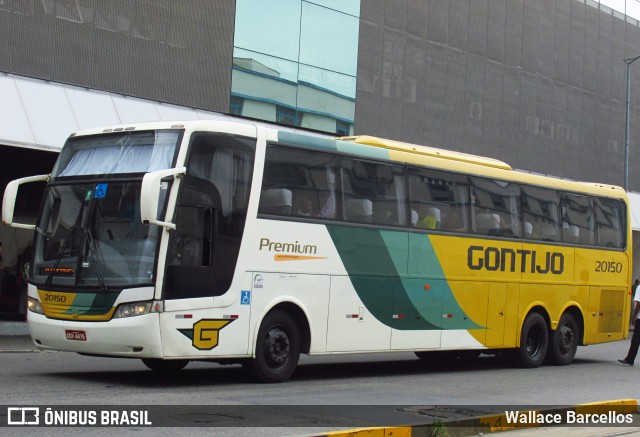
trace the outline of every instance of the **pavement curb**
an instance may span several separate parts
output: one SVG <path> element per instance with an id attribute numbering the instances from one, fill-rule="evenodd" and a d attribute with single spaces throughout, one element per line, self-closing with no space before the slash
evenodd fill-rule
<path id="1" fill-rule="evenodd" d="M 547 423 L 509 423 L 506 414 L 495 414 L 460 420 L 441 421 L 425 424 L 405 426 L 361 428 L 326 433 L 317 435 L 316 437 L 424 437 L 438 436 L 459 437 L 530 428 L 567 425 L 566 420 L 559 424 Z M 514 411 L 541 413 L 545 415 L 554 414 L 559 414 L 561 418 L 566 418 L 570 412 L 583 416 L 587 414 L 625 414 L 638 414 L 638 399 L 621 399 L 574 405 L 565 407 L 553 407 L 536 410 L 527 410 L 526 407 L 513 406 Z"/>
<path id="2" fill-rule="evenodd" d="M 27 336 L 30 334 L 27 322 L 25 321 L 2 321 L 0 324 L 0 336 Z"/>

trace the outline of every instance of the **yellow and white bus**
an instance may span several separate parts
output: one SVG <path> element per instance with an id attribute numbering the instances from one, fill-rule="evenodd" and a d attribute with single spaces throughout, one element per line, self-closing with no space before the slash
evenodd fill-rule
<path id="1" fill-rule="evenodd" d="M 100 356 L 138 358 L 153 370 L 179 370 L 192 360 L 243 364 L 258 381 L 283 382 L 293 374 L 301 353 L 312 355 L 374 352 L 413 351 L 419 358 L 441 360 L 501 351 L 523 367 L 538 367 L 546 360 L 562 365 L 572 362 L 577 346 L 626 339 L 628 327 L 631 250 L 629 210 L 625 192 L 616 186 L 568 181 L 519 172 L 498 160 L 365 136 L 332 139 L 257 125 L 212 120 L 119 126 L 78 132 L 69 137 L 51 174 L 12 181 L 6 188 L 2 211 L 5 224 L 35 229 L 28 289 L 28 322 L 32 339 L 39 348 Z M 12 222 L 18 186 L 34 180 L 48 181 L 36 227 Z"/>

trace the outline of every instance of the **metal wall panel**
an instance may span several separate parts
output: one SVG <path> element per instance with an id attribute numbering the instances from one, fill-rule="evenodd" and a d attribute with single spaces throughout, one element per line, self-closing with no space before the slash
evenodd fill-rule
<path id="1" fill-rule="evenodd" d="M 446 99 L 447 95 L 446 84 L 446 80 L 448 72 L 447 55 L 447 49 L 443 45 L 431 42 L 427 42 L 428 52 L 428 60 L 427 60 L 429 71 L 425 78 L 423 85 L 426 89 L 427 98 L 425 102 L 425 114 L 423 135 L 425 139 L 426 144 L 434 147 L 438 147 L 444 143 L 444 139 L 446 123 Z M 356 107 L 356 114 L 358 113 L 359 103 Z M 366 131 L 366 125 L 362 132 Z M 378 134 L 384 135 L 383 131 Z"/>
<path id="2" fill-rule="evenodd" d="M 421 144 L 424 140 L 423 135 L 425 120 L 425 103 L 429 97 L 426 91 L 426 87 L 419 85 L 429 73 L 428 60 L 428 46 L 424 43 L 424 39 L 408 34 L 406 40 L 406 67 L 403 79 L 403 100 L 401 125 L 402 131 L 406 133 L 406 141 Z"/>
<path id="3" fill-rule="evenodd" d="M 0 40 L 5 44 L 10 44 L 12 41 L 14 33 L 13 28 L 13 0 L 8 0 L 0 5 Z M 9 70 L 11 63 L 11 57 L 12 53 L 11 50 L 1 49 L 0 52 L 0 70 Z"/>
<path id="4" fill-rule="evenodd" d="M 505 22 L 504 57 L 505 64 L 513 66 L 521 66 L 522 50 L 523 26 L 523 0 L 507 0 L 505 4 Z"/>
<path id="5" fill-rule="evenodd" d="M 439 0 L 429 0 L 427 31 L 429 40 L 438 43 L 447 44 L 449 8 L 449 2 L 443 2 Z"/>
<path id="6" fill-rule="evenodd" d="M 235 0 L 188 0 L 177 2 L 166 0 L 77 0 L 73 2 L 6 1 L 0 5 L 0 39 L 3 43 L 0 52 L 0 71 L 144 98 L 227 113 L 229 105 L 235 5 Z"/>
<path id="7" fill-rule="evenodd" d="M 368 55 L 364 58 L 359 56 L 358 65 L 357 96 L 358 105 L 356 105 L 355 122 L 356 126 L 361 124 L 364 126 L 377 125 L 382 107 L 380 101 L 382 93 L 382 73 L 383 41 L 383 26 L 376 23 L 361 20 L 359 28 L 359 51 L 366 51 Z M 377 131 L 370 131 L 371 135 L 375 135 Z"/>
<path id="8" fill-rule="evenodd" d="M 428 11 L 429 2 L 425 1 L 411 1 L 406 2 L 407 6 L 406 14 L 407 18 L 407 32 L 410 34 L 422 39 L 427 39 L 428 26 L 427 25 L 429 16 Z M 367 12 L 366 1 L 362 0 L 362 12 Z"/>
<path id="9" fill-rule="evenodd" d="M 597 92 L 597 76 L 598 46 L 599 12 L 596 8 L 586 7 L 584 40 L 583 77 L 583 82 L 582 87 L 588 91 Z"/>
<path id="10" fill-rule="evenodd" d="M 436 0 L 426 2 L 362 1 L 361 34 L 359 54 L 356 114 L 356 134 L 371 134 L 500 158 L 519 168 L 580 180 L 591 179 L 606 183 L 622 184 L 624 171 L 624 124 L 626 77 L 623 58 L 640 55 L 640 28 L 638 23 L 597 3 L 572 0 L 464 0 L 444 2 Z M 640 171 L 640 108 L 640 65 L 632 65 L 630 172 Z M 385 46 L 383 62 L 372 62 L 370 57 L 379 58 L 379 49 L 373 46 L 381 43 Z M 640 189 L 640 178 L 631 178 L 631 189 Z M 367 22 L 367 17 L 375 17 L 378 26 Z M 377 77 L 382 78 L 378 88 L 372 85 Z M 367 9 L 372 5 L 376 6 L 375 12 Z"/>
<path id="11" fill-rule="evenodd" d="M 487 56 L 487 44 L 488 22 L 488 5 L 487 0 L 473 0 L 469 2 L 468 35 L 468 48 L 470 52 L 483 57 Z"/>
<path id="12" fill-rule="evenodd" d="M 555 20 L 553 44 L 553 65 L 554 71 L 553 76 L 554 80 L 566 83 L 568 79 L 570 52 L 571 10 L 571 0 L 556 0 L 555 5 Z"/>
<path id="13" fill-rule="evenodd" d="M 506 2 L 509 0 L 493 0 L 488 2 L 487 17 L 487 29 L 486 33 L 487 37 L 486 49 L 488 58 L 498 62 L 504 62 L 504 43 L 506 28 Z"/>
<path id="14" fill-rule="evenodd" d="M 384 112 L 384 116 L 380 117 L 378 121 L 379 129 L 384 132 L 391 138 L 397 138 L 403 135 L 402 124 L 402 120 L 404 101 L 403 79 L 405 75 L 404 69 L 405 65 L 405 41 L 404 34 L 385 26 L 384 31 L 384 46 L 382 62 L 382 73 L 381 77 L 382 93 L 380 102 L 381 108 L 381 113 Z"/>
<path id="15" fill-rule="evenodd" d="M 449 5 L 447 29 L 446 33 L 448 37 L 447 42 L 450 47 L 466 51 L 468 47 L 469 15 L 469 0 L 460 0 L 456 1 L 448 2 Z"/>

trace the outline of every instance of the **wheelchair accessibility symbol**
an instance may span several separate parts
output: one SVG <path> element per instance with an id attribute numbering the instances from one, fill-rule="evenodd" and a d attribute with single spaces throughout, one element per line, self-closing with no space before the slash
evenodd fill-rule
<path id="1" fill-rule="evenodd" d="M 97 184 L 95 189 L 94 198 L 98 199 L 101 198 L 105 198 L 107 190 L 108 184 L 104 183 L 102 184 Z"/>
<path id="2" fill-rule="evenodd" d="M 243 305 L 250 305 L 251 301 L 251 292 L 249 291 L 241 291 L 241 300 L 240 304 Z"/>

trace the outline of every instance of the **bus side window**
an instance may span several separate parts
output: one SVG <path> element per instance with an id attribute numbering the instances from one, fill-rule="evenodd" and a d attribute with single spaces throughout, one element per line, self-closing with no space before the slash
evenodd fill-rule
<path id="1" fill-rule="evenodd" d="M 335 174 L 335 165 L 336 157 L 331 154 L 290 147 L 279 144 L 268 144 L 266 153 L 261 196 L 258 213 L 262 214 L 309 218 L 333 219 L 336 215 Z"/>
<path id="2" fill-rule="evenodd" d="M 564 241 L 568 243 L 590 245 L 594 245 L 594 224 L 591 198 L 588 196 L 569 193 L 562 193 L 562 224 Z"/>
<path id="3" fill-rule="evenodd" d="M 559 194 L 556 190 L 538 187 L 522 185 L 521 190 L 521 211 L 524 233 L 524 237 L 544 241 L 561 241 L 561 235 L 559 223 L 559 211 L 560 199 Z M 528 236 L 529 228 L 531 233 Z"/>
<path id="4" fill-rule="evenodd" d="M 500 236 L 510 238 L 515 236 L 520 237 L 522 233 L 520 226 L 520 188 L 518 184 L 500 180 L 471 177 L 473 210 L 475 221 L 475 233 L 482 235 Z"/>
<path id="5" fill-rule="evenodd" d="M 430 169 L 416 169 L 410 168 L 408 179 L 411 226 L 416 228 L 431 229 L 453 232 L 466 232 L 469 227 L 468 211 L 469 197 L 469 191 L 468 178 L 464 175 L 458 175 Z"/>
<path id="6" fill-rule="evenodd" d="M 603 199 L 599 198 L 594 200 L 595 218 L 595 223 L 597 230 L 597 245 L 604 247 L 609 247 L 620 248 L 624 247 L 624 235 L 626 227 L 624 209 L 624 204 L 618 200 Z"/>
<path id="7" fill-rule="evenodd" d="M 371 162 L 354 158 L 343 160 L 342 171 L 342 176 L 344 200 L 344 217 L 346 221 L 392 226 L 405 225 L 407 221 L 404 188 L 404 175 L 402 167 L 396 165 Z"/>

